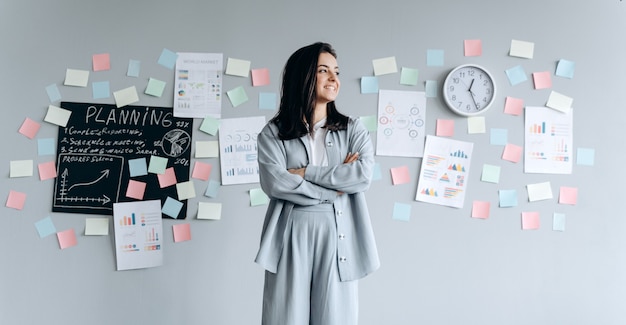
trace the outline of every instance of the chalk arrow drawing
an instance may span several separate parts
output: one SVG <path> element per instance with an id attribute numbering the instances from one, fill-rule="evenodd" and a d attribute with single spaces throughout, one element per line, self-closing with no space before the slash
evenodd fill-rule
<path id="1" fill-rule="evenodd" d="M 92 185 L 98 182 L 103 179 L 108 177 L 110 172 L 107 168 L 106 170 L 101 171 L 101 176 L 95 180 L 91 182 L 83 183 L 78 183 L 73 185 L 68 188 L 67 192 L 71 191 L 74 187 L 83 186 L 87 186 Z"/>

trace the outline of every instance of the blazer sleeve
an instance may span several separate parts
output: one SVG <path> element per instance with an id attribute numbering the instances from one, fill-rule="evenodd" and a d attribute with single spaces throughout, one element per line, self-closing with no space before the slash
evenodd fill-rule
<path id="1" fill-rule="evenodd" d="M 307 166 L 305 173 L 305 179 L 320 186 L 333 189 L 350 194 L 366 191 L 370 185 L 373 172 L 374 162 L 374 151 L 369 132 L 358 119 L 351 119 L 347 129 L 348 145 L 348 152 L 359 153 L 358 159 L 354 162 L 347 164 L 342 163 L 334 166 Z"/>
<path id="2" fill-rule="evenodd" d="M 270 198 L 288 201 L 298 205 L 313 205 L 323 203 L 332 203 L 338 195 L 336 190 L 326 188 L 322 186 L 314 184 L 297 175 L 289 173 L 286 166 L 286 156 L 285 149 L 275 130 L 268 124 L 259 134 L 257 139 L 258 151 L 258 158 L 260 181 L 261 188 Z"/>

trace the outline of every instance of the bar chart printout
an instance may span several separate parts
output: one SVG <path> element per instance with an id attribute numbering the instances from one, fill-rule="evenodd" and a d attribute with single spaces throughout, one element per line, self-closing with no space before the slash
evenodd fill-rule
<path id="1" fill-rule="evenodd" d="M 524 172 L 531 173 L 571 174 L 573 162 L 573 108 L 566 112 L 561 112 L 545 107 L 526 107 L 525 120 L 525 149 Z"/>
<path id="2" fill-rule="evenodd" d="M 113 211 L 117 266 L 117 270 L 124 270 L 154 267 L 159 266 L 163 264 L 162 245 L 162 220 L 160 200 L 150 200 L 148 201 L 116 203 L 113 206 Z"/>

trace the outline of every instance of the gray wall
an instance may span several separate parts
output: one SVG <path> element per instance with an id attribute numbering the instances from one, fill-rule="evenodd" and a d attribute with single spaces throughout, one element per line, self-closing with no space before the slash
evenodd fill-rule
<path id="1" fill-rule="evenodd" d="M 626 45 L 621 36 L 626 27 L 626 4 L 618 0 L 576 1 L 563 0 L 331 1 L 30 1 L 6 0 L 0 1 L 0 79 L 2 152 L 0 198 L 6 199 L 11 189 L 28 193 L 26 207 L 20 211 L 2 206 L 0 214 L 0 324 L 258 324 L 260 320 L 263 271 L 254 262 L 265 206 L 249 207 L 248 190 L 259 184 L 222 186 L 216 199 L 201 196 L 208 183 L 194 180 L 198 197 L 190 200 L 190 215 L 185 221 L 165 219 L 165 266 L 148 269 L 116 272 L 113 234 L 101 237 L 83 236 L 86 215 L 51 213 L 53 180 L 39 181 L 36 169 L 33 177 L 9 179 L 9 161 L 33 158 L 35 165 L 51 158 L 37 156 L 37 143 L 16 132 L 26 116 L 42 122 L 49 101 L 44 87 L 56 82 L 65 101 L 93 101 L 90 88 L 62 87 L 66 68 L 90 70 L 92 54 L 109 52 L 113 69 L 96 75 L 99 80 L 110 80 L 112 91 L 135 85 L 141 93 L 138 105 L 169 106 L 173 99 L 170 82 L 162 99 L 142 94 L 148 77 L 170 81 L 174 73 L 155 63 L 163 48 L 184 52 L 219 52 L 225 56 L 252 61 L 252 68 L 270 68 L 272 85 L 253 89 L 249 79 L 225 76 L 223 90 L 244 86 L 251 101 L 235 108 L 225 99 L 222 117 L 271 116 L 276 112 L 258 110 L 258 91 L 278 92 L 281 69 L 289 54 L 299 47 L 319 40 L 331 42 L 338 50 L 343 90 L 337 104 L 348 114 L 362 116 L 377 114 L 377 94 L 360 94 L 359 77 L 373 74 L 372 59 L 395 56 L 399 66 L 419 68 L 419 86 L 399 85 L 399 74 L 380 76 L 380 89 L 423 90 L 426 79 L 442 82 L 448 71 L 458 64 L 473 62 L 486 66 L 495 74 L 499 88 L 495 106 L 486 113 L 487 128 L 507 128 L 510 142 L 523 145 L 523 117 L 503 114 L 505 96 L 523 98 L 527 106 L 544 106 L 550 90 L 534 90 L 531 81 L 512 87 L 503 71 L 521 63 L 527 73 L 552 70 L 560 58 L 577 62 L 573 80 L 553 77 L 553 90 L 574 97 L 574 146 L 596 149 L 595 167 L 575 165 L 572 175 L 524 174 L 522 162 L 516 164 L 501 160 L 502 147 L 489 144 L 489 133 L 467 135 L 466 120 L 447 111 L 440 97 L 427 99 L 427 132 L 434 135 L 436 118 L 455 119 L 455 138 L 475 143 L 465 208 L 457 209 L 414 201 L 421 158 L 376 157 L 384 176 L 367 193 L 382 262 L 380 270 L 360 282 L 360 324 L 625 324 L 623 302 L 626 298 L 625 220 L 622 215 L 623 161 L 624 82 Z M 34 223 L 50 215 L 58 231 L 73 228 L 78 236 L 78 245 L 61 251 L 54 236 L 39 238 Z M 197 201 L 223 202 L 222 221 L 195 220 Z M 526 184 L 550 181 L 556 198 L 547 201 L 527 202 Z M 533 60 L 507 56 L 512 38 L 536 43 Z M 519 207 L 498 209 L 498 189 L 516 189 L 521 197 Z M 579 203 L 574 206 L 557 204 L 559 186 L 579 187 Z M 480 172 L 484 163 L 502 166 L 500 184 L 480 182 Z M 472 200 L 490 200 L 492 207 L 489 220 L 470 218 Z M 388 169 L 408 165 L 413 182 L 393 187 Z M 521 211 L 540 211 L 541 229 L 521 231 Z M 191 222 L 192 241 L 173 243 L 171 225 Z M 463 57 L 463 39 L 483 40 L 483 56 L 473 58 Z M 410 222 L 392 220 L 392 210 L 395 202 L 411 204 Z M 426 50 L 445 49 L 444 67 L 426 67 Z M 142 61 L 141 77 L 125 78 L 129 58 Z M 566 232 L 552 231 L 553 212 L 566 213 Z M 36 138 L 56 137 L 56 127 L 44 122 Z M 218 159 L 206 160 L 215 166 L 211 179 L 219 181 Z M 197 130 L 196 122 L 194 140 L 217 140 Z"/>

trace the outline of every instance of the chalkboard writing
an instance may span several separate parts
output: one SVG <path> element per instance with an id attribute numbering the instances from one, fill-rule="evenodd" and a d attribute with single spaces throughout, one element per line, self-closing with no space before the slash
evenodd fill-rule
<path id="1" fill-rule="evenodd" d="M 113 203 L 160 199 L 163 203 L 168 197 L 178 199 L 176 187 L 171 182 L 162 184 L 154 170 L 148 172 L 152 156 L 167 158 L 166 168 L 172 168 L 177 183 L 189 181 L 189 171 L 193 120 L 189 118 L 178 118 L 173 116 L 171 108 L 131 106 L 118 108 L 114 105 L 62 102 L 60 106 L 72 112 L 66 127 L 59 127 L 57 150 L 57 175 L 54 192 L 52 211 L 57 212 L 113 215 Z M 145 184 L 145 191 L 127 192 L 130 180 L 140 182 L 134 184 Z M 186 200 L 181 200 L 183 206 L 176 219 L 184 219 L 186 215 Z M 129 160 L 139 163 L 131 175 Z"/>

